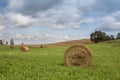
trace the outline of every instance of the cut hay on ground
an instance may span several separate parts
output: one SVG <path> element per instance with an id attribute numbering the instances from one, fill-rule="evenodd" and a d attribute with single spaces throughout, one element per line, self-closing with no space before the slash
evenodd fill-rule
<path id="1" fill-rule="evenodd" d="M 21 50 L 25 52 L 28 52 L 30 50 L 29 47 L 25 46 L 21 46 Z"/>
<path id="2" fill-rule="evenodd" d="M 87 67 L 91 65 L 92 63 L 92 54 L 90 50 L 83 45 L 77 45 L 73 46 L 68 49 L 67 50 L 64 56 L 65 65 L 70 66 L 82 66 Z"/>

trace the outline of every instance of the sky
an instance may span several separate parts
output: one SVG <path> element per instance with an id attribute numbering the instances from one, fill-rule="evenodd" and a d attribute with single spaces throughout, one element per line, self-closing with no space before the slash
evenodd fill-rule
<path id="1" fill-rule="evenodd" d="M 41 44 L 52 43 L 70 40 L 81 39 L 89 38 L 90 33 L 94 32 L 96 30 L 100 30 L 105 32 L 109 35 L 116 35 L 119 31 L 120 33 L 120 4 L 119 6 L 120 0 L 0 0 L 0 39 L 4 40 L 4 42 L 9 42 L 11 38 L 13 38 L 16 45 L 17 44 L 21 44 L 22 42 L 25 44 Z"/>

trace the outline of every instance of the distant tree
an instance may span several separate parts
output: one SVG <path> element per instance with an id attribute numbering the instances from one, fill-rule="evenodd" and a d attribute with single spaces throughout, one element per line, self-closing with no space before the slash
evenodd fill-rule
<path id="1" fill-rule="evenodd" d="M 101 31 L 95 31 L 95 32 L 90 34 L 90 37 L 91 41 L 95 42 L 96 43 L 106 41 L 106 33 Z"/>
<path id="2" fill-rule="evenodd" d="M 95 42 L 95 33 L 91 33 L 90 36 L 90 40 L 94 42 Z"/>
<path id="3" fill-rule="evenodd" d="M 14 40 L 12 38 L 10 41 L 10 47 L 13 48 L 14 46 Z"/>
<path id="4" fill-rule="evenodd" d="M 3 44 L 5 44 L 6 40 L 4 38 L 3 40 Z"/>
<path id="5" fill-rule="evenodd" d="M 22 45 L 24 45 L 23 41 L 21 44 Z"/>
<path id="6" fill-rule="evenodd" d="M 116 37 L 118 39 L 120 39 L 120 33 L 118 33 Z"/>
<path id="7" fill-rule="evenodd" d="M 114 35 L 110 35 L 110 39 L 112 40 L 116 40 L 115 39 Z"/>
<path id="8" fill-rule="evenodd" d="M 0 41 L 0 45 L 3 45 L 3 41 L 1 39 Z"/>
<path id="9" fill-rule="evenodd" d="M 6 42 L 6 45 L 8 45 L 8 42 Z"/>
<path id="10" fill-rule="evenodd" d="M 106 41 L 110 41 L 111 39 L 109 35 L 106 35 Z"/>

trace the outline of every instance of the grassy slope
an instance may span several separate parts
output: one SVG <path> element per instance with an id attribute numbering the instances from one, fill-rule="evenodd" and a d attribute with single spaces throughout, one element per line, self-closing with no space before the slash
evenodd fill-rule
<path id="1" fill-rule="evenodd" d="M 93 42 L 89 39 L 82 39 L 78 40 L 73 40 L 62 42 L 53 43 L 49 44 L 43 44 L 43 47 L 50 47 L 63 46 L 68 46 L 82 44 L 93 44 Z M 26 46 L 35 47 L 41 47 L 41 44 L 36 44 L 34 45 L 30 44 Z M 18 44 L 18 46 L 19 46 L 19 45 Z"/>
<path id="2" fill-rule="evenodd" d="M 8 48 L 10 47 L 0 46 L 0 80 L 120 80 L 120 45 L 116 45 L 119 43 L 110 42 L 112 43 L 109 43 L 94 44 L 86 45 L 91 49 L 92 49 L 94 57 L 94 61 L 93 66 L 89 67 L 91 68 L 72 67 L 68 67 L 63 65 L 64 61 L 63 60 L 65 50 L 69 47 L 60 47 L 46 48 L 40 49 L 42 48 L 31 48 L 31 51 L 27 53 L 22 52 L 19 48 L 12 49 Z"/>

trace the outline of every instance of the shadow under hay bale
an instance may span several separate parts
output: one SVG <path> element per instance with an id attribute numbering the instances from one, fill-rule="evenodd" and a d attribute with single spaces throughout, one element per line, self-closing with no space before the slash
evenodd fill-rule
<path id="1" fill-rule="evenodd" d="M 80 66 L 87 67 L 91 65 L 92 63 L 92 54 L 90 50 L 83 45 L 76 45 L 74 46 L 73 46 L 66 50 L 68 51 L 65 52 L 64 59 L 65 65 L 70 66 Z"/>
<path id="2" fill-rule="evenodd" d="M 28 52 L 30 50 L 29 47 L 25 46 L 21 46 L 21 50 L 25 52 Z"/>

